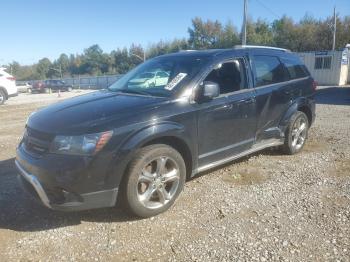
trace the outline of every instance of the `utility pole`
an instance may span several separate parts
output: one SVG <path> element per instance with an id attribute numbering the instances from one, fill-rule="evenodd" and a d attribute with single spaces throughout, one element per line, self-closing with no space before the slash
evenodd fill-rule
<path id="1" fill-rule="evenodd" d="M 244 0 L 244 8 L 243 21 L 242 32 L 243 30 L 242 35 L 242 45 L 246 45 L 247 31 L 247 7 L 248 9 L 247 5 L 247 3 L 248 5 L 247 0 Z"/>
<path id="2" fill-rule="evenodd" d="M 336 15 L 336 8 L 334 5 L 334 17 L 333 32 L 333 40 L 332 49 L 334 52 L 336 45 L 336 24 L 337 20 Z"/>

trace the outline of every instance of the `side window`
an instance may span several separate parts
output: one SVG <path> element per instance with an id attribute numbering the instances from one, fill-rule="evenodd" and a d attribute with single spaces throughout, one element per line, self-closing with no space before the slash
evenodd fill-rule
<path id="1" fill-rule="evenodd" d="M 214 82 L 218 84 L 220 88 L 220 94 L 225 94 L 241 90 L 247 88 L 247 78 L 244 64 L 244 60 L 242 58 L 238 58 L 233 60 L 229 62 L 226 62 L 220 65 L 215 69 L 210 72 L 207 76 L 204 81 L 209 81 Z"/>
<path id="2" fill-rule="evenodd" d="M 283 58 L 281 59 L 285 66 L 289 74 L 290 78 L 291 79 L 295 79 L 302 78 L 308 76 L 308 72 L 306 71 L 305 66 L 297 59 L 287 58 Z"/>
<path id="3" fill-rule="evenodd" d="M 254 67 L 256 78 L 256 87 L 260 86 L 272 84 L 282 82 L 288 80 L 284 69 L 283 66 L 277 57 L 271 56 L 261 55 L 258 55 L 254 56 L 254 61 L 255 69 Z"/>

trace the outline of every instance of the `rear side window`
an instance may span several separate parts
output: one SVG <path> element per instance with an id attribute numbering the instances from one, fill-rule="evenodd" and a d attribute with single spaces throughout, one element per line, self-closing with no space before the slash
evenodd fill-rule
<path id="1" fill-rule="evenodd" d="M 290 78 L 291 79 L 295 79 L 302 78 L 308 76 L 308 73 L 305 67 L 298 59 L 288 58 L 283 58 L 281 59 L 285 66 L 289 74 Z"/>
<path id="2" fill-rule="evenodd" d="M 256 80 L 255 78 L 256 86 L 256 87 L 266 85 L 282 82 L 287 80 L 285 71 L 280 61 L 277 57 L 271 56 L 261 55 L 257 55 L 255 56 L 254 57 L 254 65 Z"/>

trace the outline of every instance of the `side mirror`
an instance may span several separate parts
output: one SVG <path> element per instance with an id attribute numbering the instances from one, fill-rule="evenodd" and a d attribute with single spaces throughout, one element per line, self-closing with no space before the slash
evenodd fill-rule
<path id="1" fill-rule="evenodd" d="M 202 96 L 206 99 L 212 99 L 219 96 L 220 94 L 220 88 L 218 84 L 214 82 L 209 81 L 205 81 L 203 84 L 203 91 Z"/>

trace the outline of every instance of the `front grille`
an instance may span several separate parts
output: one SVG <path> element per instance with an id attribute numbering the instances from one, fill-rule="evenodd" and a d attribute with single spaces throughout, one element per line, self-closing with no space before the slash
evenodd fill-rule
<path id="1" fill-rule="evenodd" d="M 52 141 L 54 137 L 54 135 L 47 133 L 35 130 L 31 128 L 27 127 L 25 133 L 23 137 L 23 142 L 25 149 L 28 153 L 32 153 L 36 155 L 41 155 L 48 152 Z"/>

